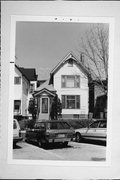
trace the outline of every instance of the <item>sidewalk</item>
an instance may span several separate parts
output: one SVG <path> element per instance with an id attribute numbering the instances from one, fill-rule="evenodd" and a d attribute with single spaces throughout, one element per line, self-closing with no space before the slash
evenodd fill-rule
<path id="1" fill-rule="evenodd" d="M 61 156 L 60 156 L 56 154 L 45 150 L 34 145 L 28 144 L 24 142 L 19 142 L 16 147 L 17 148 L 13 149 L 13 159 L 22 159 L 27 160 L 25 159 L 31 160 L 29 159 L 40 160 L 46 160 L 44 159 L 49 160 L 62 160 Z M 26 155 L 27 153 L 27 157 Z"/>

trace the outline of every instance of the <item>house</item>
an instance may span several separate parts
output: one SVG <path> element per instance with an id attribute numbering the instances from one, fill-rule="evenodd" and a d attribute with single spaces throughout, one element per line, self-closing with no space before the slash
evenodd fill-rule
<path id="1" fill-rule="evenodd" d="M 106 118 L 107 114 L 107 95 L 105 89 L 104 90 L 103 86 L 106 87 L 107 90 L 107 82 L 106 80 L 102 80 L 103 87 L 101 84 L 101 83 L 95 80 L 90 83 L 89 84 L 89 111 L 93 113 L 94 118 Z"/>
<path id="2" fill-rule="evenodd" d="M 14 83 L 14 116 L 17 118 L 21 118 L 30 116 L 29 112 L 28 111 L 28 107 L 30 98 L 32 98 L 32 94 L 35 89 L 36 89 L 37 85 L 37 76 L 35 70 L 36 69 L 28 69 L 15 65 Z"/>
<path id="3" fill-rule="evenodd" d="M 50 79 L 37 88 L 34 94 L 34 96 L 37 100 L 38 106 L 38 119 L 49 119 L 50 109 L 51 104 L 55 94 L 57 94 L 62 104 L 62 118 L 87 118 L 89 109 L 88 108 L 89 93 L 88 82 L 88 78 L 89 74 L 87 70 L 80 61 L 75 56 L 71 51 L 70 53 L 65 56 L 53 69 L 50 74 Z"/>

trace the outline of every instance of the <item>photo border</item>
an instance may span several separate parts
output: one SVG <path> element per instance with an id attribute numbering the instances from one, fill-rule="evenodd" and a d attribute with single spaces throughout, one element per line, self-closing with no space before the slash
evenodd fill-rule
<path id="1" fill-rule="evenodd" d="M 111 149 L 112 133 L 111 135 L 112 129 L 112 108 L 113 88 L 113 55 L 114 43 L 113 45 L 114 39 L 114 18 L 108 17 L 74 17 L 54 16 L 40 16 L 16 15 L 12 15 L 11 18 L 11 22 L 10 43 L 10 67 L 9 78 L 9 82 L 11 82 L 9 88 L 9 103 L 8 124 L 8 164 L 13 164 L 40 165 L 71 166 L 110 166 L 111 164 Z M 80 23 L 108 23 L 109 25 L 109 52 L 108 73 L 108 106 L 107 111 L 108 109 L 107 118 L 107 133 L 106 160 L 105 162 L 101 161 L 102 162 L 90 161 L 76 161 L 46 160 L 19 160 L 13 159 L 13 129 L 13 110 L 14 82 L 14 75 L 15 55 L 15 42 L 16 26 L 16 22 L 19 22 L 17 21 L 32 22 L 51 22 Z"/>

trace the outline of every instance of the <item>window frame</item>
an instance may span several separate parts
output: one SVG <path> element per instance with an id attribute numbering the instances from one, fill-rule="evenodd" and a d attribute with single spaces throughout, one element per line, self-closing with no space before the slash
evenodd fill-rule
<path id="1" fill-rule="evenodd" d="M 73 59 L 69 59 L 68 62 L 68 67 L 73 67 Z"/>
<path id="2" fill-rule="evenodd" d="M 14 79 L 14 84 L 16 85 L 20 85 L 21 83 L 21 77 L 19 76 L 15 76 Z"/>
<path id="3" fill-rule="evenodd" d="M 80 75 L 61 75 L 61 87 L 64 88 L 80 88 Z M 67 78 L 69 78 L 72 77 L 74 78 L 74 86 L 73 87 L 71 86 L 72 87 L 67 86 Z"/>
<path id="4" fill-rule="evenodd" d="M 61 95 L 62 105 L 62 109 L 80 109 L 80 95 Z M 70 96 L 74 96 L 75 98 L 75 108 L 68 108 L 67 100 L 68 101 L 69 100 L 70 102 L 70 99 L 66 99 Z M 71 100 L 72 100 L 72 99 L 71 98 Z M 79 103 L 79 104 L 78 105 L 78 103 Z"/>
<path id="5" fill-rule="evenodd" d="M 41 113 L 44 114 L 48 114 L 49 112 L 48 107 L 49 109 L 49 104 L 48 103 L 50 102 L 48 102 L 48 97 L 42 97 L 41 100 Z M 46 102 L 47 102 L 46 106 L 47 104 L 47 109 L 45 109 L 43 108 L 43 104 L 45 101 L 43 100 L 47 100 Z M 43 103 L 43 101 L 44 101 L 44 102 Z M 46 108 L 46 107 L 45 106 L 45 108 Z"/>
<path id="6" fill-rule="evenodd" d="M 21 113 L 21 100 L 14 100 L 14 112 L 17 113 Z M 17 106 L 20 108 L 15 108 Z M 17 103 L 17 104 L 16 105 L 16 103 Z"/>

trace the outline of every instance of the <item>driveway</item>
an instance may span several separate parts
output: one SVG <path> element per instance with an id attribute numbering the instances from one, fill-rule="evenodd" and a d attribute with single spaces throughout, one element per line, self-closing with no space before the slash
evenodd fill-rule
<path id="1" fill-rule="evenodd" d="M 106 146 L 102 146 L 94 144 L 83 143 L 69 142 L 69 143 L 67 147 L 63 147 L 62 145 L 54 145 L 50 146 L 45 149 L 39 148 L 38 146 L 26 143 L 27 142 L 19 142 L 15 148 L 13 150 L 13 158 L 15 159 L 19 159 L 38 160 L 59 160 L 84 161 L 105 161 L 106 155 Z"/>

